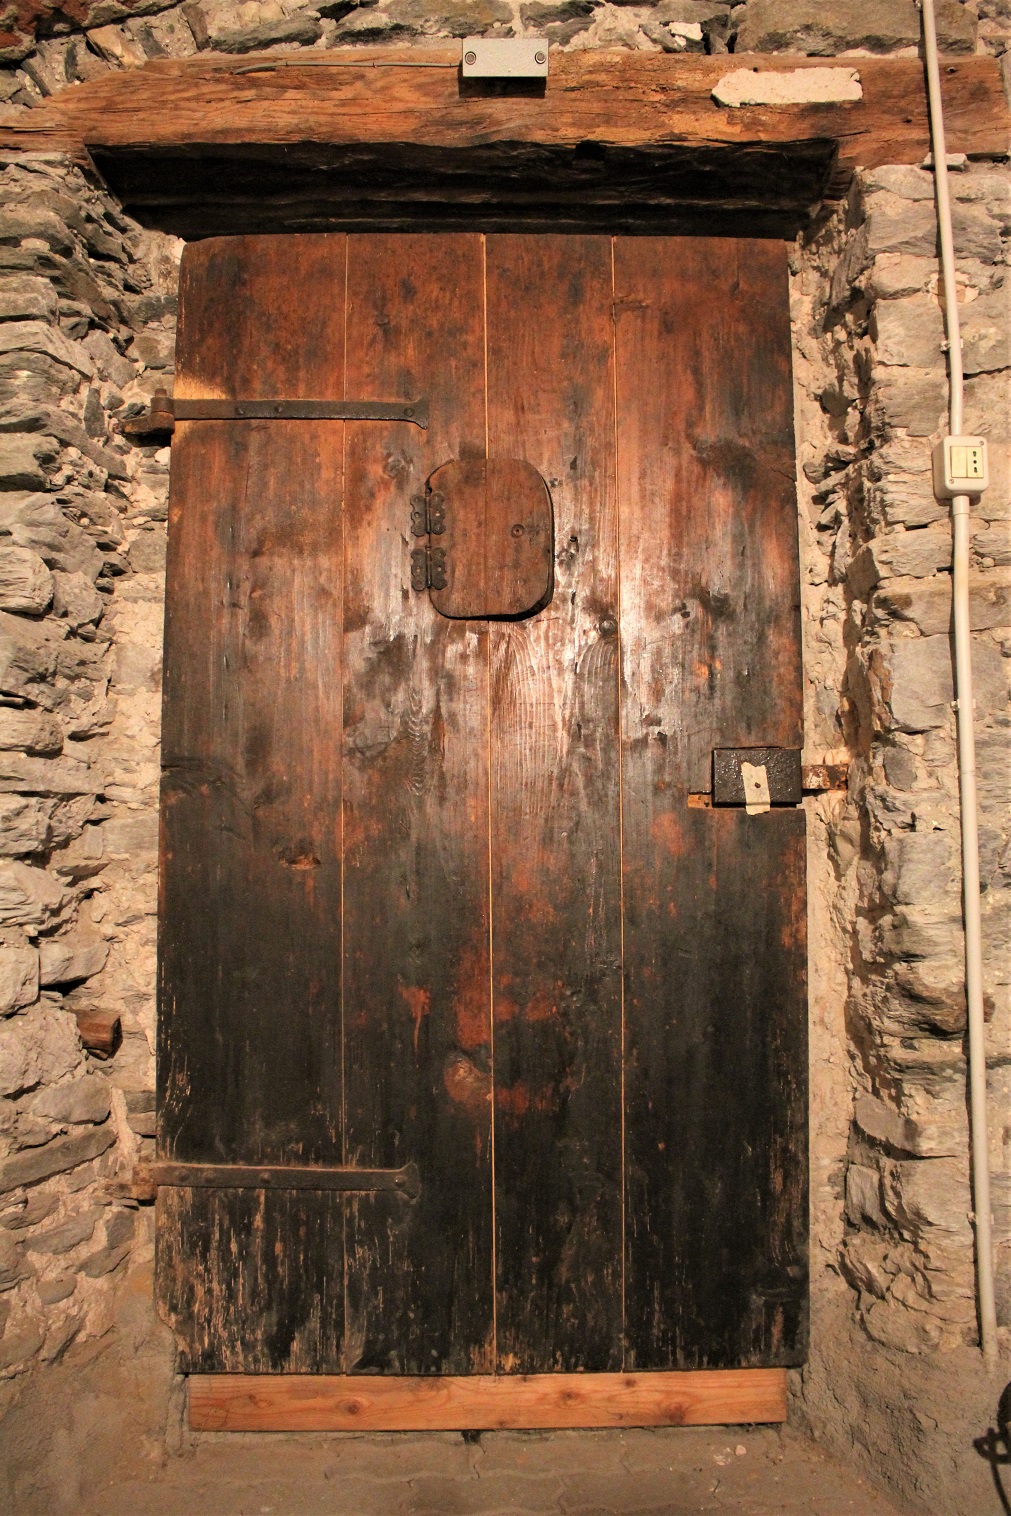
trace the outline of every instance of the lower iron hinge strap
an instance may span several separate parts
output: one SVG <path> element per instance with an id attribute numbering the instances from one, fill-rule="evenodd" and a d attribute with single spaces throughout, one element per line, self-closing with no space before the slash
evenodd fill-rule
<path id="1" fill-rule="evenodd" d="M 209 1164 L 163 1161 L 137 1164 L 134 1171 L 133 1192 L 136 1199 L 154 1199 L 158 1189 L 163 1187 L 184 1188 L 300 1190 L 362 1192 L 392 1191 L 414 1201 L 421 1192 L 420 1176 L 416 1164 L 409 1163 L 398 1169 L 379 1168 L 371 1169 L 346 1166 Z"/>

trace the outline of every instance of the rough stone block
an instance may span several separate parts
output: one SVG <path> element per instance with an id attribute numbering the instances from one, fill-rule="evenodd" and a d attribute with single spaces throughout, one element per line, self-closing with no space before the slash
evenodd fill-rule
<path id="1" fill-rule="evenodd" d="M 42 490 L 48 483 L 49 471 L 45 465 L 53 463 L 59 454 L 59 445 L 55 438 L 13 434 L 0 435 L 0 490 Z"/>
<path id="2" fill-rule="evenodd" d="M 880 253 L 875 259 L 865 281 L 866 292 L 873 303 L 926 292 L 936 274 L 936 261 L 928 258 L 893 252 Z"/>
<path id="3" fill-rule="evenodd" d="M 878 383 L 873 403 L 880 426 L 887 431 L 902 429 L 914 437 L 928 437 L 940 431 L 944 421 L 948 399 L 948 389 L 945 374 L 939 370 L 876 365 L 874 377 Z"/>
<path id="4" fill-rule="evenodd" d="M 33 685 L 48 681 L 54 673 L 56 661 L 55 649 L 45 630 L 40 624 L 0 611 L 0 692 L 17 695 L 31 695 Z"/>
<path id="5" fill-rule="evenodd" d="M 925 731 L 945 725 L 954 699 L 951 639 L 945 635 L 936 636 L 893 640 L 888 661 L 890 665 L 887 696 L 896 727 L 910 732 Z M 976 640 L 973 647 L 974 695 L 979 712 L 1005 709 L 1008 697 L 1008 679 L 1000 653 L 989 643 Z"/>
<path id="6" fill-rule="evenodd" d="M 165 572 L 166 562 L 167 539 L 164 533 L 153 531 L 140 531 L 135 537 L 128 548 L 128 556 L 132 567 L 136 573 L 150 573 L 161 574 Z"/>
<path id="7" fill-rule="evenodd" d="M 881 581 L 900 576 L 923 578 L 950 567 L 952 558 L 951 528 L 946 524 L 936 528 L 888 533 L 863 544 L 851 561 L 846 577 L 858 599 L 865 601 L 873 587 Z"/>
<path id="8" fill-rule="evenodd" d="M 874 53 L 887 53 L 919 46 L 920 20 L 913 0 L 832 0 L 831 5 L 822 0 L 748 0 L 737 32 L 737 52 L 802 52 L 814 56 L 833 56 L 849 49 L 861 49 Z M 953 53 L 975 52 L 975 18 L 956 0 L 938 0 L 937 13 L 939 44 L 943 51 Z"/>
<path id="9" fill-rule="evenodd" d="M 508 33 L 513 21 L 513 8 L 502 0 L 440 0 L 436 5 L 429 0 L 392 0 L 381 7 L 361 7 L 339 21 L 336 30 L 337 41 L 390 37 L 398 33 L 456 37 L 479 35 L 494 29 Z"/>
<path id="10" fill-rule="evenodd" d="M 97 330 L 91 330 L 81 344 L 87 351 L 92 360 L 99 375 L 122 387 L 128 385 L 136 374 L 135 366 L 121 354 L 107 334 Z"/>
<path id="11" fill-rule="evenodd" d="M 183 8 L 197 47 L 229 53 L 246 53 L 281 44 L 310 45 L 322 36 L 322 27 L 318 16 L 311 10 L 296 11 L 289 15 L 273 0 L 250 0 L 239 6 L 217 6 L 204 0 L 193 0 Z"/>
<path id="12" fill-rule="evenodd" d="M 85 1259 L 81 1267 L 81 1272 L 89 1278 L 100 1278 L 114 1271 L 128 1256 L 131 1250 L 130 1241 L 125 1241 L 118 1244 L 108 1244 Z"/>
<path id="13" fill-rule="evenodd" d="M 58 503 L 49 494 L 12 494 L 8 497 L 0 493 L 0 530 L 6 529 L 16 544 L 34 548 L 50 567 L 68 573 L 81 572 L 94 582 L 103 569 L 103 556 L 88 533 L 65 516 Z"/>
<path id="14" fill-rule="evenodd" d="M 900 1110 L 870 1095 L 859 1096 L 855 1108 L 855 1118 L 858 1126 L 866 1135 L 890 1148 L 905 1152 L 917 1157 L 964 1157 L 968 1150 L 968 1124 L 963 1083 L 948 1081 L 935 1093 L 916 1086 L 903 1091 Z"/>
<path id="15" fill-rule="evenodd" d="M 927 579 L 898 577 L 885 580 L 874 593 L 872 604 L 877 614 L 913 622 L 927 637 L 950 630 L 952 623 L 952 581 L 947 574 Z M 975 631 L 1011 625 L 1011 573 L 1006 569 L 994 569 L 970 574 L 969 583 L 970 626 Z"/>
<path id="16" fill-rule="evenodd" d="M 882 879 L 882 888 L 885 896 L 897 903 L 931 907 L 942 902 L 955 876 L 955 840 L 950 833 L 939 831 L 900 833 L 887 838 L 885 844 L 886 867 Z"/>
<path id="17" fill-rule="evenodd" d="M 57 755 L 62 751 L 63 741 L 62 727 L 58 719 L 50 714 L 40 710 L 0 707 L 0 751 L 18 751 L 35 755 Z"/>
<path id="18" fill-rule="evenodd" d="M 59 915 L 68 899 L 66 889 L 49 873 L 43 869 L 12 861 L 5 861 L 0 866 L 0 925 L 11 926 L 40 927 Z"/>
<path id="19" fill-rule="evenodd" d="M 1011 524 L 999 524 L 975 533 L 972 538 L 972 549 L 979 557 L 990 559 L 997 566 L 1011 566 Z"/>
<path id="20" fill-rule="evenodd" d="M 90 1240 L 101 1215 L 101 1208 L 94 1208 L 70 1216 L 55 1226 L 29 1236 L 24 1243 L 27 1251 L 55 1255 L 61 1255 Z"/>
<path id="21" fill-rule="evenodd" d="M 21 1014 L 0 1022 L 0 1094 L 11 1096 L 57 1080 L 79 1069 L 84 1060 L 74 1019 L 43 1000 Z"/>
<path id="22" fill-rule="evenodd" d="M 909 200 L 889 190 L 871 192 L 867 198 L 867 247 L 871 255 L 889 251 L 924 257 L 937 256 L 937 230 L 935 206 L 931 199 Z M 956 201 L 952 207 L 952 221 L 956 255 L 962 258 L 978 258 L 989 265 L 999 261 L 1002 254 L 1001 227 L 983 205 Z"/>
<path id="23" fill-rule="evenodd" d="M 77 251 L 73 235 L 65 223 L 55 214 L 42 208 L 11 205 L 0 213 L 0 245 L 17 245 L 27 240 L 44 243 L 51 252 L 62 255 L 72 255 Z"/>
<path id="24" fill-rule="evenodd" d="M 862 178 L 865 194 L 883 190 L 907 200 L 935 202 L 935 186 L 933 173 L 909 164 L 887 164 L 864 171 Z"/>
<path id="25" fill-rule="evenodd" d="M 1002 373 L 968 377 L 965 387 L 965 427 L 968 432 L 985 436 L 989 439 L 991 485 L 983 500 L 989 519 L 1008 519 L 1008 449 L 1005 445 L 1011 435 L 1011 373 Z"/>
<path id="26" fill-rule="evenodd" d="M 0 857 L 19 857 L 44 851 L 50 840 L 50 818 L 51 804 L 38 798 L 7 794 L 0 794 Z"/>
<path id="27" fill-rule="evenodd" d="M 48 608 L 53 598 L 53 579 L 43 560 L 34 550 L 7 543 L 0 542 L 0 609 L 7 611 L 40 614 Z"/>
<path id="28" fill-rule="evenodd" d="M 868 1222 L 874 1225 L 883 1225 L 884 1219 L 881 1198 L 881 1179 L 878 1169 L 852 1162 L 846 1170 L 846 1198 L 845 1202 L 847 1218 L 856 1226 Z"/>
<path id="29" fill-rule="evenodd" d="M 18 1154 L 0 1162 L 0 1193 L 39 1182 L 56 1174 L 69 1171 L 101 1155 L 115 1142 L 115 1133 L 110 1121 L 103 1125 L 55 1138 L 43 1147 Z"/>
<path id="30" fill-rule="evenodd" d="M 903 1232 L 914 1238 L 930 1227 L 969 1240 L 971 1204 L 968 1167 L 964 1159 L 935 1158 L 897 1162 L 886 1165 L 883 1188 L 887 1213 Z"/>
<path id="31" fill-rule="evenodd" d="M 88 33 L 89 42 L 102 58 L 123 68 L 141 67 L 148 59 L 141 45 L 123 28 L 113 25 L 92 27 Z"/>
<path id="32" fill-rule="evenodd" d="M 21 754 L 0 752 L 0 793 L 20 792 L 57 797 L 93 795 L 101 786 L 88 762 L 65 756 L 58 759 L 29 757 Z"/>
<path id="33" fill-rule="evenodd" d="M 74 1274 L 68 1273 L 46 1280 L 37 1280 L 35 1288 L 42 1305 L 47 1307 L 57 1304 L 71 1296 L 75 1292 L 77 1281 Z"/>
<path id="34" fill-rule="evenodd" d="M 73 342 L 57 329 L 40 322 L 12 322 L 0 323 L 0 355 L 15 354 L 39 354 L 87 379 L 93 376 L 94 367 L 87 352 L 81 344 Z"/>
<path id="35" fill-rule="evenodd" d="M 28 275 L 6 277 L 0 285 L 0 321 L 21 320 L 40 320 L 51 324 L 56 322 L 58 309 L 56 293 L 50 281 Z"/>
<path id="36" fill-rule="evenodd" d="M 0 1342 L 0 1371 L 5 1371 L 27 1363 L 36 1356 L 43 1345 L 44 1335 L 38 1324 L 33 1321 L 23 1321 L 16 1326 L 5 1331 Z"/>
<path id="37" fill-rule="evenodd" d="M 109 956 L 109 946 L 104 940 L 78 935 L 45 939 L 39 945 L 39 963 L 40 983 L 44 986 L 68 984 L 89 978 L 101 972 Z"/>
<path id="38" fill-rule="evenodd" d="M 988 811 L 1011 805 L 1011 742 L 1007 728 L 1002 726 L 995 730 L 978 730 L 976 736 L 977 785 L 981 808 Z"/>
<path id="39" fill-rule="evenodd" d="M 57 571 L 52 575 L 53 587 L 53 613 L 70 624 L 75 629 L 96 623 L 100 620 L 106 605 L 106 598 L 96 590 L 90 578 L 81 572 L 67 573 Z"/>
<path id="40" fill-rule="evenodd" d="M 38 953 L 34 947 L 3 944 L 0 948 L 0 1015 L 6 1016 L 35 1003 L 39 992 L 39 976 Z"/>

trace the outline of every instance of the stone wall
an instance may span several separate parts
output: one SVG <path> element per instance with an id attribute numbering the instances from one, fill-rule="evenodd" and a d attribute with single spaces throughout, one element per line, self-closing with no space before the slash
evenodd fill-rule
<path id="1" fill-rule="evenodd" d="M 851 790 L 810 800 L 813 1348 L 811 1368 L 798 1379 L 798 1413 L 837 1447 L 864 1449 L 869 1468 L 935 1513 L 962 1510 L 971 1469 L 921 1405 L 939 1360 L 967 1417 L 993 1411 L 978 1370 L 968 1172 L 957 783 L 950 654 L 950 525 L 930 486 L 930 441 L 941 429 L 946 402 L 931 173 L 911 166 L 864 173 L 843 206 L 827 206 L 792 252 L 808 759 L 851 758 Z M 125 1178 L 152 1135 L 158 698 L 168 451 L 128 444 L 121 424 L 171 378 L 177 243 L 142 231 L 65 161 L 23 156 L 3 166 L 0 223 L 0 1367 L 12 1405 L 38 1365 L 106 1340 L 125 1282 L 142 1280 L 151 1255 L 150 1212 L 129 1202 Z M 301 5 L 282 0 L 43 4 L 20 0 L 0 82 L 0 116 L 21 113 L 74 82 L 167 55 L 529 31 L 559 46 L 831 54 L 916 52 L 920 20 L 913 0 L 666 0 L 637 6 L 580 0 L 337 0 Z M 1011 910 L 1011 713 L 1011 460 L 1011 172 L 1005 164 L 958 164 L 952 180 L 967 372 L 967 426 L 990 437 L 992 486 L 974 511 L 973 586 L 993 1158 L 1002 1336 L 1011 1323 Z M 939 0 L 942 47 L 1011 57 L 1011 0 Z M 84 1047 L 108 1029 L 118 1017 L 123 1040 L 111 1057 Z M 891 1386 L 871 1415 L 872 1384 Z"/>
<path id="2" fill-rule="evenodd" d="M 123 1180 L 152 1131 L 159 687 L 168 456 L 126 444 L 118 426 L 144 405 L 172 358 L 177 257 L 167 238 L 149 239 L 68 165 L 31 158 L 6 161 L 0 176 L 0 750 L 0 1374 L 58 1357 L 75 1337 L 100 1335 L 109 1325 L 113 1284 L 132 1248 L 147 1246 L 147 1217 L 125 1198 Z"/>

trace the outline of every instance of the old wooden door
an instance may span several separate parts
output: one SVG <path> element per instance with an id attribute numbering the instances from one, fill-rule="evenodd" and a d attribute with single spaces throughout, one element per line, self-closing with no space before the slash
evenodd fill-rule
<path id="1" fill-rule="evenodd" d="M 183 261 L 176 399 L 428 401 L 428 429 L 406 419 L 192 419 L 178 422 L 173 445 L 164 742 L 158 1241 L 158 1293 L 191 1370 L 456 1375 L 796 1364 L 806 1329 L 806 1083 L 804 815 L 795 803 L 755 811 L 712 803 L 713 750 L 802 747 L 798 583 L 785 247 L 768 241 L 571 236 L 331 235 L 221 239 L 190 246 Z M 547 605 L 521 619 L 449 618 L 412 582 L 413 518 L 430 475 L 448 462 L 489 459 L 532 464 L 550 492 L 553 576 Z"/>

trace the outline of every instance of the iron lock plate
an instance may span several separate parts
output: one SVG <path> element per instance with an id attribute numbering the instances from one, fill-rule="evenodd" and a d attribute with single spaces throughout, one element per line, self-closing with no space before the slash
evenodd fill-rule
<path id="1" fill-rule="evenodd" d="M 765 768 L 768 790 L 768 802 L 772 805 L 798 805 L 802 802 L 803 782 L 800 750 L 776 747 L 718 748 L 712 754 L 712 798 L 714 806 L 745 806 L 749 798 L 746 792 L 742 764 Z"/>

